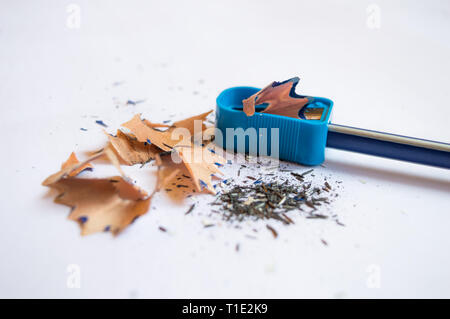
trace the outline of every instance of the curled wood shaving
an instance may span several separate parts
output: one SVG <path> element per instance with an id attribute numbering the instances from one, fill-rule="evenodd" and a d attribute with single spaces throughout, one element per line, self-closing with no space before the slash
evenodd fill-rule
<path id="1" fill-rule="evenodd" d="M 162 161 L 161 159 L 159 162 L 156 159 L 154 163 L 158 165 L 157 178 L 157 190 L 164 190 L 169 197 L 173 200 L 177 201 L 181 201 L 188 196 L 193 194 L 196 189 L 189 172 L 186 167 L 184 163 L 176 163 L 172 161 L 170 156 L 164 156 Z"/>
<path id="2" fill-rule="evenodd" d="M 141 119 L 139 114 L 137 114 L 129 121 L 122 124 L 122 126 L 130 130 L 136 137 L 138 141 L 143 143 L 152 144 L 156 146 L 164 151 L 168 151 L 172 149 L 177 143 L 181 141 L 181 137 L 178 139 L 172 139 L 172 128 L 165 131 L 160 131 L 146 125 Z"/>
<path id="3" fill-rule="evenodd" d="M 139 114 L 136 115 L 129 121 L 122 124 L 122 126 L 130 130 L 136 137 L 138 141 L 143 143 L 152 144 L 164 151 L 172 150 L 176 145 L 190 145 L 190 142 L 193 135 L 204 131 L 207 127 L 202 123 L 212 111 L 210 111 L 176 122 L 166 130 L 162 131 L 155 128 L 160 124 L 155 124 L 141 119 Z"/>
<path id="4" fill-rule="evenodd" d="M 61 169 L 63 170 L 71 167 L 72 166 L 80 163 L 75 153 L 73 152 L 72 152 L 67 160 L 61 165 Z M 91 164 L 90 163 L 86 163 L 72 171 L 67 175 L 71 176 L 75 176 L 87 169 L 91 169 L 93 168 Z"/>
<path id="5" fill-rule="evenodd" d="M 166 169 L 166 171 L 163 167 L 163 162 L 159 154 L 158 153 L 155 159 L 155 164 L 158 168 L 157 173 L 157 181 L 156 185 L 155 192 L 159 191 L 163 188 L 166 187 L 171 180 L 175 178 L 175 177 L 180 171 L 180 169 L 175 167 L 171 167 L 170 169 Z"/>
<path id="6" fill-rule="evenodd" d="M 153 144 L 166 151 L 173 150 L 179 154 L 193 180 L 196 190 L 200 193 L 204 187 L 210 193 L 215 193 L 211 178 L 213 174 L 222 174 L 217 167 L 221 165 L 226 161 L 221 157 L 216 155 L 205 147 L 193 144 L 191 141 L 190 131 L 193 131 L 195 126 L 194 121 L 199 120 L 203 121 L 210 112 L 208 112 L 174 123 L 174 126 L 163 132 L 155 130 L 149 127 L 141 120 L 139 115 L 134 116 L 131 120 L 122 125 L 129 129 L 136 137 L 140 141 L 146 141 Z M 175 128 L 181 128 L 187 130 L 188 135 L 183 135 L 181 139 L 174 139 L 172 133 Z"/>
<path id="7" fill-rule="evenodd" d="M 153 123 L 147 120 L 142 120 L 138 114 L 122 125 L 131 131 L 130 135 L 119 130 L 116 136 L 108 135 L 109 143 L 106 147 L 96 152 L 83 162 L 79 162 L 74 152 L 62 166 L 61 170 L 45 179 L 42 184 L 57 190 L 60 194 L 56 197 L 55 202 L 72 207 L 72 211 L 68 218 L 76 221 L 80 224 L 83 236 L 101 231 L 110 231 L 115 235 L 119 233 L 137 218 L 148 211 L 153 194 L 163 188 L 172 190 L 179 189 L 183 195 L 202 190 L 215 194 L 211 178 L 213 174 L 221 173 L 216 165 L 221 165 L 226 161 L 203 146 L 204 142 L 213 138 L 213 131 L 208 132 L 206 139 L 201 136 L 202 146 L 193 144 L 192 134 L 206 132 L 206 127 L 203 122 L 211 111 L 174 123 L 172 126 Z M 158 169 L 158 178 L 157 185 L 153 193 L 149 195 L 131 183 L 122 170 L 120 158 L 126 165 L 132 165 L 138 163 L 145 163 L 154 158 Z M 76 178 L 75 176 L 84 169 L 92 167 L 90 162 L 103 156 L 108 159 L 122 175 L 109 178 L 93 179 Z M 171 156 L 166 155 L 177 155 L 182 159 L 182 163 L 173 163 Z M 160 155 L 166 152 L 163 161 Z M 163 131 L 157 128 L 168 128 Z M 185 131 L 176 131 L 178 128 Z"/>
<path id="8" fill-rule="evenodd" d="M 92 168 L 91 162 L 103 156 L 105 156 L 118 170 L 123 177 L 125 175 L 123 171 L 120 167 L 119 161 L 113 150 L 108 146 L 95 153 L 85 160 L 81 162 L 77 161 L 67 161 L 62 165 L 61 170 L 51 175 L 45 179 L 42 183 L 43 186 L 50 186 L 55 183 L 61 179 L 75 176 L 83 169 L 85 169 L 89 167 Z"/>
<path id="9" fill-rule="evenodd" d="M 144 143 L 139 141 L 134 137 L 123 132 L 117 129 L 116 137 L 108 134 L 108 138 L 111 145 L 123 161 L 127 165 L 143 164 L 155 158 L 156 154 L 162 151 L 158 147 Z"/>
<path id="10" fill-rule="evenodd" d="M 169 186 L 169 183 L 174 180 L 176 176 L 178 176 L 181 170 L 179 169 L 174 169 L 169 171 L 168 170 L 164 171 L 165 170 L 159 170 L 158 172 L 158 176 L 159 180 L 157 183 L 157 189 L 158 191 L 163 188 L 166 187 L 173 188 Z"/>
<path id="11" fill-rule="evenodd" d="M 42 184 L 57 190 L 59 194 L 55 199 L 55 202 L 69 206 L 73 209 L 68 219 L 78 221 L 82 230 L 82 236 L 100 231 L 111 231 L 115 236 L 134 220 L 138 217 L 146 213 L 150 204 L 151 197 L 130 182 L 124 177 L 124 173 L 120 167 L 119 161 L 112 149 L 109 146 L 82 162 L 75 162 L 72 164 L 68 164 L 58 172 L 48 177 Z M 121 172 L 123 176 L 99 179 L 86 179 L 73 177 L 74 172 L 77 172 L 81 167 L 102 156 L 106 156 L 113 165 Z"/>
<path id="12" fill-rule="evenodd" d="M 150 204 L 151 197 L 147 197 L 147 194 L 135 186 L 131 184 L 122 177 L 116 175 L 116 177 L 101 179 L 91 179 L 73 178 L 61 179 L 50 186 L 59 191 L 59 196 L 56 197 L 55 202 L 72 207 L 72 211 L 69 216 L 69 219 L 79 222 L 81 229 L 81 234 L 86 235 L 102 231 L 111 231 L 115 236 L 137 218 L 147 212 Z"/>
<path id="13" fill-rule="evenodd" d="M 295 88 L 299 81 L 298 77 L 279 83 L 280 82 L 273 82 L 264 88 L 243 101 L 243 109 L 247 116 L 252 116 L 255 112 L 255 106 L 266 103 L 269 105 L 260 113 L 267 113 L 280 115 L 289 117 L 298 118 L 298 113 L 311 99 L 310 97 L 298 96 L 295 92 Z"/>
<path id="14" fill-rule="evenodd" d="M 43 186 L 49 186 L 53 184 L 63 178 L 69 177 L 74 175 L 74 173 L 82 167 L 94 160 L 102 156 L 103 156 L 103 151 L 102 151 L 93 155 L 84 161 L 67 165 L 59 171 L 51 175 L 45 179 L 42 183 Z"/>
<path id="15" fill-rule="evenodd" d="M 196 146 L 193 144 L 189 147 L 181 147 L 177 148 L 177 151 L 187 168 L 193 180 L 194 185 L 199 193 L 204 187 L 209 192 L 213 194 L 216 193 L 212 184 L 212 176 L 215 174 L 223 174 L 218 168 L 225 163 L 225 159 L 215 154 L 205 147 Z"/>

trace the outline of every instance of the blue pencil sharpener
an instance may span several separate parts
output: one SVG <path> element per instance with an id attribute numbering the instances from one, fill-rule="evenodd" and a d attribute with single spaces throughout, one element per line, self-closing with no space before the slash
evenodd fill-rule
<path id="1" fill-rule="evenodd" d="M 216 144 L 225 149 L 237 152 L 243 152 L 253 155 L 265 155 L 306 165 L 319 165 L 325 160 L 325 148 L 327 143 L 328 125 L 333 106 L 333 102 L 329 99 L 320 97 L 309 97 L 310 102 L 301 110 L 298 118 L 260 112 L 267 108 L 267 103 L 255 106 L 255 112 L 252 116 L 248 116 L 243 111 L 243 101 L 261 90 L 254 87 L 238 86 L 226 89 L 216 98 L 216 127 L 222 134 L 216 134 Z"/>

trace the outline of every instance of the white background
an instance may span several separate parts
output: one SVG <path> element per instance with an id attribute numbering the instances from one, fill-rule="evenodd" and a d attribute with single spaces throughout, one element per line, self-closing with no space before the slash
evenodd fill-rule
<path id="1" fill-rule="evenodd" d="M 74 12 L 67 1 L 3 1 L 0 5 L 0 103 L 2 123 L 0 209 L 0 297 L 123 297 L 127 298 L 264 297 L 364 297 L 450 297 L 450 171 L 333 150 L 327 150 L 325 167 L 316 168 L 317 176 L 330 176 L 331 181 L 342 180 L 340 195 L 331 208 L 347 227 L 341 227 L 332 222 L 295 218 L 296 224 L 288 227 L 275 224 L 280 236 L 275 240 L 260 222 L 239 231 L 223 223 L 211 228 L 203 228 L 208 205 L 184 216 L 192 200 L 173 205 L 162 193 L 155 197 L 151 211 L 116 238 L 103 233 L 81 238 L 77 223 L 66 220 L 70 209 L 52 203 L 52 198 L 40 184 L 45 177 L 55 172 L 73 150 L 84 159 L 84 152 L 103 146 L 107 138 L 94 120 L 103 119 L 111 133 L 135 113 L 141 112 L 153 121 L 182 118 L 215 108 L 215 98 L 222 89 L 237 85 L 264 86 L 272 81 L 301 76 L 298 93 L 329 97 L 335 101 L 333 122 L 360 127 L 449 142 L 450 94 L 450 6 L 448 1 L 374 1 L 380 13 L 379 29 L 367 22 L 373 12 L 368 1 L 80 1 L 73 2 L 81 9 L 79 27 L 73 19 Z M 127 168 L 127 172 L 148 190 L 154 182 L 152 167 L 141 169 Z M 67 288 L 68 268 L 72 264 L 79 265 L 81 288 Z M 251 228 L 259 228 L 256 240 L 245 237 Z M 135 106 L 125 106 L 127 99 L 147 101 Z M 158 231 L 160 224 L 168 229 L 168 234 Z M 226 174 L 234 176 L 237 171 L 229 167 Z M 240 243 L 239 253 L 233 248 Z"/>

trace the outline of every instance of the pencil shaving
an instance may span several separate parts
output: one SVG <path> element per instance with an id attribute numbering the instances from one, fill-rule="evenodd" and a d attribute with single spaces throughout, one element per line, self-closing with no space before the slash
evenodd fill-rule
<path id="1" fill-rule="evenodd" d="M 80 225 L 82 235 L 103 231 L 109 231 L 116 235 L 124 229 L 138 217 L 144 214 L 148 211 L 152 196 L 163 188 L 174 198 L 182 199 L 193 193 L 207 192 L 215 194 L 214 187 L 212 183 L 212 175 L 221 174 L 218 168 L 226 161 L 205 144 L 214 138 L 214 129 L 205 127 L 204 121 L 211 111 L 203 113 L 177 122 L 170 126 L 156 123 L 141 119 L 140 115 L 136 115 L 122 126 L 130 131 L 128 134 L 118 129 L 115 136 L 108 134 L 108 144 L 81 163 L 73 152 L 57 173 L 50 175 L 42 184 L 58 191 L 55 202 L 73 207 L 69 219 L 77 221 Z M 158 167 L 156 186 L 150 196 L 144 191 L 132 184 L 121 167 L 121 162 L 126 165 L 143 164 L 153 159 Z M 96 178 L 84 179 L 74 177 L 81 171 L 93 166 L 89 163 L 101 157 L 105 157 L 122 175 L 108 178 Z M 180 161 L 174 162 L 173 156 L 177 156 Z"/>
<path id="2" fill-rule="evenodd" d="M 74 178 L 62 179 L 51 185 L 60 192 L 56 198 L 54 202 L 69 206 L 73 209 L 68 219 L 76 221 L 80 224 L 82 235 L 88 235 L 96 232 L 107 231 L 111 231 L 115 236 L 119 233 L 138 217 L 146 213 L 149 207 L 151 198 L 147 197 L 146 193 L 130 183 L 120 176 L 103 179 L 88 179 Z"/>
<path id="3" fill-rule="evenodd" d="M 61 165 L 61 169 L 63 170 L 71 167 L 71 166 L 79 164 L 80 162 L 74 152 L 72 152 L 67 160 Z M 91 169 L 93 168 L 91 164 L 89 163 L 85 163 L 85 164 L 72 171 L 67 175 L 71 176 L 75 176 L 87 169 Z"/>
<path id="4" fill-rule="evenodd" d="M 136 137 L 124 133 L 120 130 L 117 130 L 116 136 L 108 135 L 109 142 L 115 151 L 123 161 L 127 165 L 143 164 L 155 158 L 156 154 L 160 153 L 162 149 L 160 149 L 154 145 L 149 145 L 145 143 L 137 141 Z"/>
<path id="5" fill-rule="evenodd" d="M 296 77 L 280 83 L 274 82 L 264 88 L 243 101 L 243 109 L 247 116 L 252 116 L 255 112 L 255 106 L 267 103 L 269 105 L 260 113 L 265 113 L 297 118 L 300 110 L 310 101 L 308 97 L 297 96 L 295 93 L 295 88 L 299 81 L 299 77 Z"/>

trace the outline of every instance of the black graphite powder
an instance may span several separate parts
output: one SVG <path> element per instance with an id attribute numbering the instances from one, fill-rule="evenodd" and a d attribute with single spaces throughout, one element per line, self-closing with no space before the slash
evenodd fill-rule
<path id="1" fill-rule="evenodd" d="M 297 211 L 302 215 L 309 219 L 331 219 L 341 226 L 344 225 L 337 220 L 337 216 L 329 213 L 323 213 L 321 208 L 330 204 L 337 194 L 327 180 L 319 186 L 313 186 L 311 181 L 305 181 L 305 175 L 311 174 L 312 170 L 309 170 L 303 173 L 289 173 L 295 178 L 291 181 L 287 180 L 280 180 L 280 176 L 269 181 L 263 181 L 247 175 L 247 181 L 242 185 L 231 185 L 226 189 L 222 189 L 214 201 L 211 205 L 221 206 L 220 212 L 225 220 L 241 222 L 247 220 L 277 220 L 287 225 L 294 223 L 291 217 L 287 213 L 293 211 Z"/>

